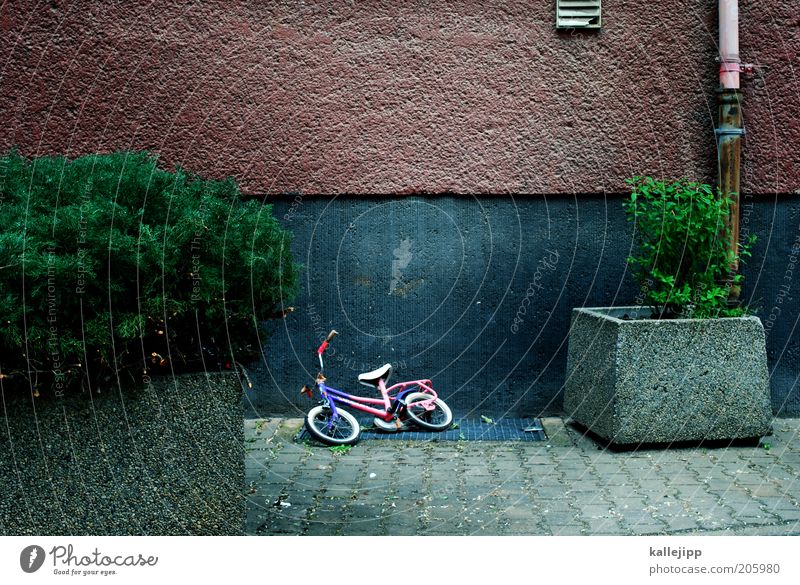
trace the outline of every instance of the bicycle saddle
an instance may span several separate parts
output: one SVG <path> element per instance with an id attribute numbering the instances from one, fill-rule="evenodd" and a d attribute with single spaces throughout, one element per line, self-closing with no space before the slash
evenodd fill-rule
<path id="1" fill-rule="evenodd" d="M 388 363 L 377 369 L 369 372 L 360 374 L 358 377 L 359 382 L 367 386 L 374 387 L 378 387 L 378 383 L 381 378 L 383 378 L 384 382 L 388 381 L 392 371 L 392 365 Z"/>

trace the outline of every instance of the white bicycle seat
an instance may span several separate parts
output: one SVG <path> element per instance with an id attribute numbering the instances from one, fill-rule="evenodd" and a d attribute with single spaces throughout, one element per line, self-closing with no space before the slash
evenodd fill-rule
<path id="1" fill-rule="evenodd" d="M 359 382 L 367 386 L 374 387 L 378 387 L 379 380 L 383 377 L 384 382 L 388 381 L 392 371 L 392 365 L 388 363 L 377 369 L 369 372 L 360 374 L 358 377 Z"/>

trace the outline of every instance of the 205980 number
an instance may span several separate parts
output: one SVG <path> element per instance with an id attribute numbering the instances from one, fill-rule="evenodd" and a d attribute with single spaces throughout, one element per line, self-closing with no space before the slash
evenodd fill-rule
<path id="1" fill-rule="evenodd" d="M 745 564 L 741 563 L 736 565 L 736 574 L 778 574 L 780 571 L 780 565 L 776 563 L 772 564 L 768 563 L 753 563 Z"/>

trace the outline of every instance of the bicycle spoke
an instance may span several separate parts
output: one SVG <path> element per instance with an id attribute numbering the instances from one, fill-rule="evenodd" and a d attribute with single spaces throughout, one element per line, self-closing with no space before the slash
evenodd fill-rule
<path id="1" fill-rule="evenodd" d="M 411 405 L 410 408 L 416 417 L 435 425 L 440 424 L 446 419 L 446 414 L 439 408 L 435 404 L 433 410 L 428 410 L 420 403 Z"/>
<path id="2" fill-rule="evenodd" d="M 328 426 L 332 413 L 331 415 L 318 417 L 314 422 L 316 427 L 321 433 L 334 438 L 340 439 L 349 437 L 352 433 L 352 426 L 346 419 L 339 417 Z"/>
<path id="3" fill-rule="evenodd" d="M 347 421 L 345 421 L 342 419 L 339 420 L 345 422 L 342 426 L 343 430 L 344 428 L 341 438 L 343 438 L 347 437 L 351 435 L 353 430 L 352 425 Z M 337 429 L 340 428 L 337 424 Z"/>

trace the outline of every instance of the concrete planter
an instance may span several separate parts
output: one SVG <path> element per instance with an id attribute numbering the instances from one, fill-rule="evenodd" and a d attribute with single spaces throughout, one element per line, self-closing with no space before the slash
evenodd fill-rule
<path id="1" fill-rule="evenodd" d="M 567 415 L 603 439 L 618 445 L 707 440 L 723 440 L 759 437 L 769 433 L 772 417 L 764 329 L 758 317 L 728 318 L 704 320 L 688 319 L 652 320 L 650 308 L 624 307 L 620 308 L 581 308 L 573 310 L 570 334 L 564 404 Z"/>
<path id="2" fill-rule="evenodd" d="M 241 384 L 234 372 L 158 377 L 120 392 L 114 386 L 91 398 L 81 395 L 37 400 L 35 410 L 26 396 L 6 397 L 0 449 L 0 535 L 241 535 L 245 530 L 243 406 Z"/>

